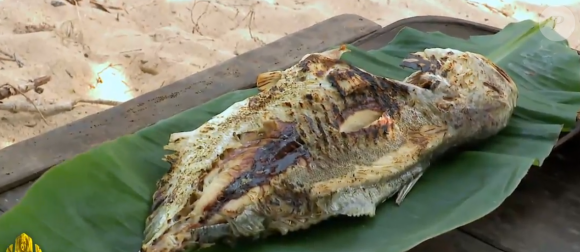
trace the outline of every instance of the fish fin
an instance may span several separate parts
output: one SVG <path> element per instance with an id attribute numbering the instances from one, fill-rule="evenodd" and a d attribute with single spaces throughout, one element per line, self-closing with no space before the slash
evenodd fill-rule
<path id="1" fill-rule="evenodd" d="M 259 91 L 262 92 L 269 90 L 274 86 L 275 86 L 278 81 L 282 78 L 282 71 L 270 71 L 272 72 L 267 72 L 259 74 L 257 78 L 256 84 Z"/>
<path id="2" fill-rule="evenodd" d="M 333 200 L 331 209 L 339 209 L 335 214 L 345 215 L 350 217 L 354 217 L 369 216 L 371 217 L 375 215 L 376 205 L 368 195 L 364 195 L 362 191 L 351 190 L 347 189 L 340 194 Z"/>
<path id="3" fill-rule="evenodd" d="M 447 127 L 440 125 L 429 125 L 421 127 L 418 131 L 410 132 L 408 135 L 409 140 L 416 146 L 421 149 L 433 149 L 437 145 L 441 144 L 447 132 Z M 422 161 L 415 165 L 423 171 L 415 175 L 415 177 L 401 188 L 398 193 L 395 202 L 399 206 L 413 188 L 417 182 L 422 176 L 429 165 L 427 161 Z"/>
<path id="4" fill-rule="evenodd" d="M 424 173 L 423 171 L 422 173 L 420 173 L 412 180 L 408 183 L 403 186 L 399 191 L 396 198 L 395 203 L 400 206 L 403 201 L 416 184 L 419 179 L 421 178 Z"/>

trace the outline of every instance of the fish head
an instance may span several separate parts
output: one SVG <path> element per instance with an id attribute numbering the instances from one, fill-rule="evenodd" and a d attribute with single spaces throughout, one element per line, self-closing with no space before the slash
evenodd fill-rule
<path id="1" fill-rule="evenodd" d="M 287 170 L 304 168 L 309 157 L 309 153 L 304 146 L 295 123 L 290 123 L 277 120 L 267 112 L 259 113 L 250 113 L 263 96 L 257 96 L 244 101 L 231 116 L 227 117 L 228 110 L 209 121 L 191 134 L 196 138 L 182 139 L 178 133 L 172 135 L 170 149 L 177 151 L 165 158 L 171 163 L 171 170 L 161 179 L 154 197 L 153 212 L 146 220 L 145 240 L 140 252 L 174 252 L 204 248 L 219 243 L 228 243 L 244 237 L 253 238 L 266 235 L 271 231 L 278 233 L 289 229 L 283 226 L 273 228 L 267 224 L 281 214 L 290 214 L 297 209 L 305 209 L 300 203 L 307 194 L 301 192 L 298 184 L 288 185 L 282 173 Z M 217 122 L 221 117 L 228 118 L 229 122 Z M 237 109 L 235 105 L 228 109 Z M 294 188 L 290 191 L 285 189 Z"/>
<path id="2" fill-rule="evenodd" d="M 165 157 L 172 165 L 171 171 L 164 177 L 155 196 L 165 199 L 158 204 L 154 204 L 154 210 L 146 222 L 145 241 L 140 252 L 173 252 L 205 248 L 218 243 L 232 243 L 240 237 L 258 237 L 267 233 L 266 223 L 276 216 L 276 212 L 290 213 L 294 208 L 290 205 L 301 199 L 292 194 L 285 197 L 296 201 L 285 201 L 281 204 L 279 198 L 283 193 L 274 191 L 280 187 L 288 188 L 280 174 L 283 170 L 305 165 L 308 155 L 297 133 L 295 125 L 278 121 L 260 122 L 261 128 L 256 131 L 246 131 L 223 140 L 226 145 L 223 151 L 217 151 L 218 155 L 209 157 L 209 167 L 193 164 L 187 165 L 184 156 L 190 151 L 203 152 L 194 144 L 182 147 L 178 153 Z M 163 183 L 169 183 L 177 186 L 175 191 L 164 190 Z M 221 149 L 220 145 L 209 148 Z M 187 175 L 191 169 L 195 171 Z"/>

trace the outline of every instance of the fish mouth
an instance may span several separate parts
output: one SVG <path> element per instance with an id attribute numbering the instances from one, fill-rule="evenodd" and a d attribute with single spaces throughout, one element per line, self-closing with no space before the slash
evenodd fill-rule
<path id="1" fill-rule="evenodd" d="M 270 195 L 269 182 L 297 165 L 305 163 L 309 154 L 303 145 L 296 124 L 276 121 L 265 121 L 262 128 L 255 131 L 242 132 L 236 135 L 237 145 L 228 148 L 216 159 L 213 178 L 203 181 L 214 189 L 204 189 L 206 198 L 202 204 L 197 197 L 194 203 L 188 201 L 184 207 L 167 204 L 158 206 L 148 218 L 145 230 L 145 242 L 142 248 L 142 252 L 174 252 L 207 247 L 219 243 L 231 243 L 241 237 L 254 237 L 264 230 L 263 216 L 257 216 L 254 212 L 256 201 Z M 191 214 L 198 207 L 199 213 Z"/>

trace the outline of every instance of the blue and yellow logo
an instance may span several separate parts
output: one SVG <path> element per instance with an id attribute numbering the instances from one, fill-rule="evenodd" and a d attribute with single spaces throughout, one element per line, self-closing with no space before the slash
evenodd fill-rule
<path id="1" fill-rule="evenodd" d="M 34 244 L 32 238 L 25 233 L 22 233 L 21 235 L 17 237 L 14 244 L 9 245 L 9 246 L 6 250 L 6 252 L 42 252 L 38 244 Z"/>

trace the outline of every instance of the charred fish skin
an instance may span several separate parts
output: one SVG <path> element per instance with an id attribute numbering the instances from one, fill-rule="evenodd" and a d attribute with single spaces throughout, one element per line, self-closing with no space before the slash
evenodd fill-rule
<path id="1" fill-rule="evenodd" d="M 400 204 L 434 159 L 453 147 L 495 135 L 506 126 L 515 107 L 518 91 L 512 79 L 491 61 L 478 54 L 450 49 L 434 48 L 411 54 L 402 62 L 402 66 L 418 70 L 402 81 L 378 77 L 341 61 L 340 56 L 348 50 L 345 46 L 325 52 L 306 55 L 295 65 L 285 70 L 265 73 L 258 77 L 259 94 L 235 104 L 194 131 L 173 134 L 166 148 L 176 152 L 166 157 L 172 168 L 159 182 L 153 198 L 153 211 L 147 219 L 142 252 L 174 252 L 207 247 L 219 242 L 232 242 L 239 238 L 257 238 L 304 229 L 334 216 L 374 216 L 377 205 L 398 193 L 396 202 Z"/>

